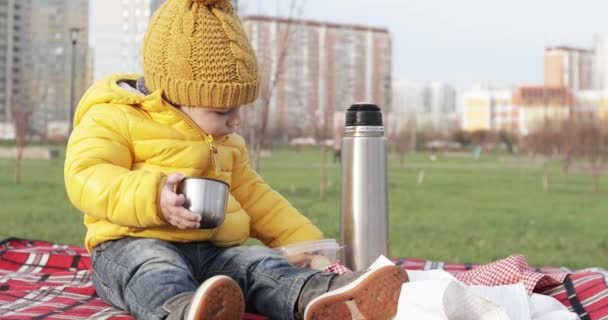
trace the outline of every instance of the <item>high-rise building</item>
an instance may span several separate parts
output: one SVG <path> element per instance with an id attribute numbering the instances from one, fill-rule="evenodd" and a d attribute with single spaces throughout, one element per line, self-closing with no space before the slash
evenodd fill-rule
<path id="1" fill-rule="evenodd" d="M 455 88 L 447 84 L 439 82 L 423 82 L 401 81 L 393 81 L 392 107 L 391 111 L 399 113 L 409 112 L 416 113 L 441 114 L 457 113 L 456 106 L 456 97 L 457 93 Z"/>
<path id="2" fill-rule="evenodd" d="M 33 106 L 28 133 L 45 137 L 50 122 L 62 122 L 65 129 L 71 117 L 71 112 L 72 98 L 81 96 L 88 83 L 85 76 L 87 67 L 88 39 L 86 32 L 88 25 L 88 0 L 0 0 L 0 61 L 0 79 L 0 122 L 11 123 L 10 103 L 15 103 L 26 108 Z M 73 38 L 70 29 L 77 28 Z"/>
<path id="3" fill-rule="evenodd" d="M 427 82 L 395 81 L 393 87 L 391 117 L 391 128 L 397 131 L 400 131 L 407 127 L 412 130 L 425 130 L 448 131 L 453 129 L 459 126 L 459 119 L 456 108 L 456 89 L 449 85 L 439 82 Z"/>
<path id="4" fill-rule="evenodd" d="M 94 64 L 93 71 L 95 81 L 113 73 L 132 73 L 139 74 L 143 72 L 141 55 L 143 39 L 150 18 L 157 8 L 162 4 L 163 0 L 98 0 L 93 2 L 93 20 Z"/>
<path id="5" fill-rule="evenodd" d="M 594 89 L 599 90 L 608 91 L 608 33 L 596 35 L 595 40 L 595 55 L 593 71 L 594 73 Z"/>
<path id="6" fill-rule="evenodd" d="M 593 78 L 593 50 L 562 46 L 557 47 L 549 47 L 545 48 L 544 65 L 544 77 L 546 86 L 564 86 L 573 90 L 588 90 L 592 88 Z"/>
<path id="7" fill-rule="evenodd" d="M 14 95 L 24 94 L 22 84 L 24 80 L 24 69 L 28 62 L 24 60 L 23 53 L 28 51 L 30 47 L 29 34 L 29 17 L 31 4 L 31 0 L 0 0 L 0 122 L 7 122 L 11 121 L 10 100 L 14 99 Z"/>
<path id="8" fill-rule="evenodd" d="M 33 49 L 30 56 L 34 59 L 29 70 L 31 81 L 35 82 L 38 87 L 37 91 L 32 93 L 37 96 L 43 95 L 44 99 L 36 102 L 31 127 L 41 135 L 50 135 L 54 138 L 65 138 L 77 103 L 84 92 L 91 83 L 87 76 L 89 50 L 88 31 L 88 20 L 89 0 L 31 0 L 32 6 L 30 26 L 31 30 L 30 38 Z"/>
<path id="9" fill-rule="evenodd" d="M 392 85 L 392 113 L 421 113 L 426 109 L 425 102 L 425 97 L 427 89 L 427 85 L 425 83 L 400 80 L 398 81 L 394 81 Z"/>
<path id="10" fill-rule="evenodd" d="M 456 112 L 456 90 L 451 86 L 443 83 L 437 82 L 430 82 L 427 87 L 425 97 L 425 113 L 440 114 L 447 114 Z"/>
<path id="11" fill-rule="evenodd" d="M 275 130 L 283 136 L 293 136 L 308 133 L 312 130 L 330 132 L 333 126 L 334 111 L 343 111 L 353 102 L 366 101 L 375 103 L 385 110 L 390 110 L 391 101 L 391 37 L 387 29 L 364 26 L 328 23 L 305 20 L 286 19 L 263 16 L 245 16 L 242 22 L 256 52 L 260 69 L 261 83 L 260 97 L 256 103 L 269 105 L 269 130 Z M 246 121 L 254 122 L 257 112 L 243 117 Z"/>

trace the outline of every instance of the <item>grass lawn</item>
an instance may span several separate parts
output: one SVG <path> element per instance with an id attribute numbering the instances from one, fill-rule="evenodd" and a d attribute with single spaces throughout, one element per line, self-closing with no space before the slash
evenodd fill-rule
<path id="1" fill-rule="evenodd" d="M 392 257 L 413 257 L 454 262 L 487 262 L 516 253 L 525 254 L 532 265 L 562 265 L 574 268 L 597 266 L 608 268 L 608 181 L 600 179 L 600 193 L 591 194 L 589 179 L 586 175 L 574 173 L 565 180 L 561 179 L 558 165 L 554 163 L 550 169 L 550 190 L 546 194 L 542 189 L 542 170 L 538 164 L 528 163 L 523 157 L 517 161 L 506 161 L 504 156 L 490 155 L 476 161 L 467 156 L 439 156 L 436 161 L 429 161 L 429 154 L 417 154 L 407 158 L 404 167 L 396 160 L 391 160 L 389 175 L 390 245 Z M 68 200 L 63 187 L 63 160 L 28 160 L 23 162 L 24 180 L 20 185 L 13 184 L 13 161 L 0 160 L 0 238 L 17 237 L 46 240 L 70 244 L 82 244 L 85 231 L 80 213 L 72 207 Z M 328 170 L 328 196 L 324 201 L 319 200 L 319 154 L 317 150 L 294 151 L 280 150 L 273 152 L 272 157 L 263 159 L 260 173 L 269 183 L 316 223 L 330 237 L 339 238 L 340 182 L 340 166 L 330 162 Z M 420 170 L 424 170 L 424 182 L 418 186 L 417 181 Z"/>

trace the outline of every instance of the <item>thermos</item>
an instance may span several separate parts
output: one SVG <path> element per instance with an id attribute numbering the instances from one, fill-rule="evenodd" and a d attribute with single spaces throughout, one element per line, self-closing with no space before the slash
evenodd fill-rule
<path id="1" fill-rule="evenodd" d="M 342 167 L 341 194 L 341 243 L 344 247 L 341 256 L 341 262 L 350 269 L 355 271 L 367 269 L 380 255 L 388 256 L 388 207 L 387 184 L 387 142 L 384 132 L 381 109 L 376 105 L 367 103 L 357 103 L 350 106 L 346 112 L 344 133 L 342 139 L 341 161 Z"/>

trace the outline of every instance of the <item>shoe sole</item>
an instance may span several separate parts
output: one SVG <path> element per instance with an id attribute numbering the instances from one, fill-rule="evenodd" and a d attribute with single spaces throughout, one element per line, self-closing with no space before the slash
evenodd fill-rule
<path id="1" fill-rule="evenodd" d="M 244 313 L 244 297 L 240 288 L 236 282 L 227 276 L 214 276 L 203 283 L 196 291 L 192 300 L 190 309 L 185 319 L 188 320 L 214 319 L 223 320 L 240 320 Z"/>
<path id="2" fill-rule="evenodd" d="M 351 283 L 341 288 L 326 293 L 312 300 L 305 310 L 304 319 L 309 320 L 373 319 L 383 320 L 392 319 L 396 314 L 399 297 L 403 283 L 408 281 L 408 277 L 406 272 L 402 267 L 396 266 L 387 266 L 369 271 Z"/>

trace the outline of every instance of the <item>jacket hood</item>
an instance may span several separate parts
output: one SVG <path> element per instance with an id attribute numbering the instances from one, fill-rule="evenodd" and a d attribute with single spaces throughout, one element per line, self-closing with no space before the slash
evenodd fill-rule
<path id="1" fill-rule="evenodd" d="M 139 105 L 146 109 L 146 107 L 159 106 L 167 104 L 162 98 L 162 90 L 157 90 L 148 95 L 131 92 L 117 84 L 121 81 L 135 81 L 142 75 L 126 74 L 113 74 L 93 84 L 85 93 L 78 104 L 74 119 L 74 128 L 78 125 L 85 114 L 90 110 L 93 105 L 106 104 L 111 108 L 111 104 L 128 105 Z"/>

